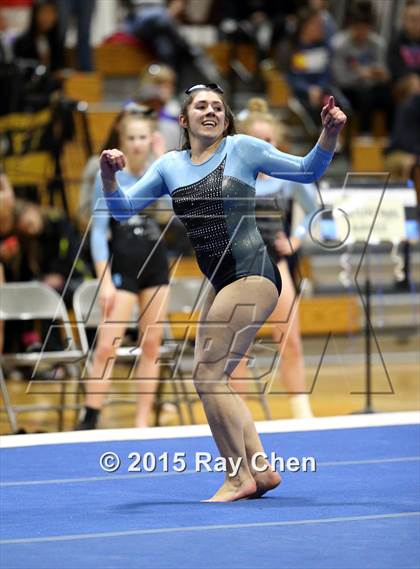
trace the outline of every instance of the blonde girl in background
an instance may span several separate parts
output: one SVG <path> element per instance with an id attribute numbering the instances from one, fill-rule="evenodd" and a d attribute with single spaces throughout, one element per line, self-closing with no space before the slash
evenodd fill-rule
<path id="1" fill-rule="evenodd" d="M 287 257 L 295 253 L 299 248 L 308 231 L 310 220 L 319 207 L 317 200 L 317 189 L 315 185 L 277 179 L 260 172 L 256 185 L 256 210 L 258 227 L 271 257 L 276 263 L 280 272 L 283 286 L 277 305 L 269 320 L 272 325 L 273 338 L 277 345 L 280 356 L 281 377 L 286 391 L 289 395 L 292 414 L 293 418 L 305 418 L 312 417 L 312 412 L 305 382 L 304 360 L 298 315 L 292 318 L 297 293 L 290 273 Z M 285 128 L 269 110 L 266 101 L 260 98 L 251 98 L 246 109 L 240 113 L 237 123 L 239 132 L 261 139 L 285 151 L 284 143 L 286 136 Z M 284 222 L 293 201 L 297 202 L 304 211 L 305 216 L 292 235 L 288 237 Z M 233 381 L 232 385 L 243 395 L 247 392 L 247 380 L 250 374 L 245 357 L 232 374 Z"/>
<path id="2" fill-rule="evenodd" d="M 166 248 L 161 236 L 160 229 L 149 208 L 119 224 L 111 218 L 102 196 L 100 175 L 98 171 L 94 184 L 92 205 L 93 213 L 91 231 L 91 250 L 97 277 L 101 282 L 99 298 L 105 321 L 113 324 L 101 327 L 97 336 L 91 372 L 92 381 L 87 381 L 85 403 L 80 415 L 78 429 L 83 430 L 95 428 L 110 385 L 115 353 L 115 340 L 124 336 L 127 327 L 125 323 L 131 321 L 135 303 L 139 305 L 139 343 L 141 355 L 135 371 L 136 387 L 138 398 L 135 427 L 148 427 L 159 378 L 158 356 L 163 334 L 163 327 L 159 323 L 165 320 L 168 298 L 168 265 Z M 126 167 L 117 174 L 120 187 L 130 187 L 139 180 L 149 165 L 151 157 L 160 156 L 164 151 L 161 134 L 157 133 L 152 110 L 131 103 L 118 116 L 107 144 L 117 145 L 122 148 L 126 157 Z"/>

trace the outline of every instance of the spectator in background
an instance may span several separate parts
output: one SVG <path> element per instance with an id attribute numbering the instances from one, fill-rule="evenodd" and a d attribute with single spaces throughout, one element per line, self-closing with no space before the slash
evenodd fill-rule
<path id="1" fill-rule="evenodd" d="M 392 81 L 394 88 L 398 88 L 398 82 L 408 75 L 415 75 L 420 76 L 420 4 L 419 0 L 409 0 L 406 4 L 404 10 L 402 28 L 395 39 L 390 43 L 388 54 L 388 62 Z"/>
<path id="2" fill-rule="evenodd" d="M 10 280 L 11 276 L 16 273 L 19 253 L 19 244 L 14 232 L 14 218 L 15 198 L 13 190 L 6 175 L 0 172 L 0 283 Z M 0 353 L 2 353 L 4 344 L 4 321 L 0 320 Z"/>
<path id="3" fill-rule="evenodd" d="M 280 65 L 287 74 L 288 81 L 295 96 L 307 112 L 313 124 L 313 130 L 319 119 L 320 110 L 330 95 L 334 95 L 341 107 L 346 109 L 348 105 L 346 99 L 333 83 L 331 76 L 331 53 L 321 13 L 317 10 L 306 8 L 299 12 L 295 32 L 291 35 L 288 44 L 280 55 Z"/>
<path id="4" fill-rule="evenodd" d="M 385 166 L 390 173 L 393 179 L 406 182 L 410 177 L 412 171 L 420 156 L 420 76 L 413 74 L 408 74 L 404 78 L 400 79 L 396 93 L 399 101 L 396 110 L 394 124 L 392 130 L 390 144 L 385 156 Z"/>
<path id="5" fill-rule="evenodd" d="M 373 114 L 375 110 L 380 109 L 386 112 L 387 123 L 390 130 L 392 123 L 392 102 L 389 92 L 389 73 L 386 66 L 385 41 L 372 30 L 372 13 L 368 8 L 369 4 L 364 3 L 356 5 L 350 17 L 350 22 L 348 28 L 336 34 L 332 41 L 333 55 L 333 68 L 335 79 L 345 95 L 360 118 L 360 130 L 362 134 L 369 134 L 371 130 Z"/>
<path id="6" fill-rule="evenodd" d="M 29 28 L 22 34 L 16 38 L 13 47 L 15 57 L 25 59 L 34 60 L 39 65 L 43 65 L 52 73 L 57 73 L 64 68 L 64 48 L 59 33 L 57 3 L 53 0 L 37 0 L 33 3 Z"/>
<path id="7" fill-rule="evenodd" d="M 180 106 L 178 101 L 175 96 L 176 82 L 176 75 L 172 68 L 164 64 L 152 64 L 146 70 L 141 73 L 138 92 L 134 98 L 136 102 L 153 108 L 157 114 L 157 124 L 158 130 L 163 136 L 167 151 L 178 149 L 180 144 L 181 134 L 178 119 L 180 112 Z"/>
<path id="8" fill-rule="evenodd" d="M 273 21 L 273 28 L 271 42 L 271 50 L 279 54 L 281 59 L 284 46 L 288 44 L 290 35 L 296 31 L 297 19 L 297 15 L 301 9 L 307 7 L 307 3 L 306 0 L 286 0 L 280 3 L 276 2 L 275 8 L 276 12 L 276 16 L 270 15 Z"/>
<path id="9" fill-rule="evenodd" d="M 6 236 L 11 233 L 14 227 L 14 213 L 15 199 L 14 192 L 7 176 L 0 169 L 0 236 Z"/>
<path id="10" fill-rule="evenodd" d="M 18 275 L 19 249 L 19 244 L 15 232 L 15 204 L 16 202 L 14 192 L 8 178 L 4 173 L 0 172 L 0 264 L 5 280 L 9 280 Z"/>
<path id="11" fill-rule="evenodd" d="M 14 106 L 19 97 L 20 85 L 19 76 L 16 67 L 13 63 L 13 51 L 12 47 L 14 36 L 8 29 L 6 20 L 0 8 L 0 91 L 1 95 L 0 102 L 0 116 L 16 110 Z"/>
<path id="12" fill-rule="evenodd" d="M 13 200 L 13 225 L 9 224 L 9 230 L 5 239 L 0 242 L 0 257 L 4 264 L 5 280 L 11 282 L 38 280 L 50 286 L 63 295 L 66 305 L 70 305 L 73 292 L 86 276 L 91 274 L 88 266 L 80 256 L 80 236 L 63 214 L 42 207 L 36 204 L 20 200 Z M 42 345 L 42 340 L 31 321 L 18 323 L 6 323 L 6 351 L 39 350 Z M 48 340 L 48 349 L 62 349 L 62 342 L 58 333 L 51 333 Z M 50 323 L 42 320 L 41 333 L 46 338 Z M 2 212 L 2 223 L 5 208 L 1 208 Z M 4 199 L 1 198 L 0 205 L 4 205 Z"/>
<path id="13" fill-rule="evenodd" d="M 240 2 L 233 0 L 222 0 L 219 7 L 219 29 L 222 39 L 235 44 L 246 43 L 255 45 L 257 52 L 257 57 L 259 61 L 269 56 L 269 52 L 273 39 L 273 31 L 275 30 L 275 39 L 282 37 L 284 33 L 285 21 L 288 15 L 294 13 L 303 0 L 284 0 L 280 3 L 276 0 L 244 0 Z"/>
<path id="14" fill-rule="evenodd" d="M 320 15 L 323 22 L 324 30 L 327 41 L 330 41 L 337 31 L 338 27 L 336 22 L 334 18 L 329 9 L 330 0 L 308 0 L 308 6 L 311 8 L 320 12 Z"/>
<path id="15" fill-rule="evenodd" d="M 62 44 L 65 45 L 65 39 L 71 15 L 76 20 L 77 26 L 77 44 L 76 48 L 77 68 L 81 71 L 89 72 L 93 70 L 92 55 L 90 43 L 90 33 L 92 16 L 95 8 L 95 0 L 58 0 L 60 31 L 62 39 Z"/>
<path id="16" fill-rule="evenodd" d="M 39 280 L 55 289 L 59 293 L 64 295 L 64 299 L 67 305 L 71 306 L 72 296 L 77 287 L 82 283 L 84 278 L 91 275 L 90 268 L 80 255 L 81 238 L 77 230 L 64 214 L 55 210 L 45 208 L 31 202 L 19 201 L 16 205 L 16 228 L 27 265 L 24 269 L 25 274 L 30 275 L 30 278 Z"/>
<path id="17" fill-rule="evenodd" d="M 21 66 L 27 69 L 25 77 L 27 83 L 26 90 L 32 97 L 31 102 L 39 108 L 48 104 L 49 98 L 52 93 L 61 87 L 63 69 L 65 64 L 64 55 L 64 47 L 59 34 L 58 17 L 58 11 L 56 2 L 52 0 L 37 0 L 33 3 L 29 28 L 17 37 L 13 45 L 14 56 L 19 61 Z"/>
<path id="18" fill-rule="evenodd" d="M 14 33 L 7 29 L 7 24 L 6 20 L 0 9 L 0 65 L 11 62 L 13 58 L 13 51 L 12 46 L 14 38 Z"/>
<path id="19" fill-rule="evenodd" d="M 15 233 L 15 204 L 16 202 L 14 192 L 8 178 L 0 169 L 0 283 L 16 280 L 19 274 L 20 253 L 19 243 Z M 8 350 L 8 345 L 13 344 L 12 334 L 15 334 L 15 340 L 20 333 L 11 329 L 10 323 L 6 323 L 0 319 L 0 354 L 3 353 L 3 349 Z M 7 370 L 8 374 L 14 373 L 14 370 Z M 5 329 L 7 341 L 5 346 Z"/>
<path id="20" fill-rule="evenodd" d="M 221 78 L 216 68 L 209 58 L 196 46 L 192 45 L 183 37 L 179 28 L 179 23 L 185 10 L 186 0 L 171 0 L 167 3 L 163 0 L 130 0 L 131 12 L 125 23 L 125 31 L 133 35 L 152 52 L 157 61 L 167 64 L 176 71 L 178 81 L 177 90 L 182 88 L 193 80 L 195 83 L 220 82 Z"/>

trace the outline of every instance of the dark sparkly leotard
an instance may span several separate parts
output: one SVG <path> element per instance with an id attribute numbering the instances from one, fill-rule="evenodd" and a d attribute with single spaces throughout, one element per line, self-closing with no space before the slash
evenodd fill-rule
<path id="1" fill-rule="evenodd" d="M 308 155 L 302 158 L 282 153 L 266 142 L 244 135 L 227 136 L 212 156 L 205 162 L 198 165 L 191 162 L 189 151 L 174 151 L 166 154 L 152 165 L 143 177 L 127 191 L 118 188 L 115 192 L 104 194 L 112 216 L 121 221 L 133 215 L 167 192 L 172 198 L 174 211 L 183 223 L 194 248 L 199 266 L 218 292 L 226 285 L 242 277 L 253 275 L 264 276 L 273 282 L 280 293 L 281 281 L 277 268 L 268 254 L 255 220 L 255 184 L 258 173 L 262 172 L 277 178 L 309 183 L 319 178 L 330 163 L 333 154 L 316 145 Z"/>

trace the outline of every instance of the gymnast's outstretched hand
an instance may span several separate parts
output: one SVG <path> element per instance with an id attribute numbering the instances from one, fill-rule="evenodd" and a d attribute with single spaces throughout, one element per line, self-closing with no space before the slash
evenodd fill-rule
<path id="1" fill-rule="evenodd" d="M 124 169 L 126 163 L 126 159 L 123 153 L 117 149 L 110 149 L 102 151 L 100 158 L 100 167 L 103 184 L 103 188 L 105 192 L 110 192 L 114 191 L 116 183 L 115 180 L 115 173 L 120 170 Z"/>
<path id="2" fill-rule="evenodd" d="M 321 148 L 329 152 L 333 152 L 335 151 L 339 134 L 346 124 L 347 118 L 344 112 L 339 107 L 335 106 L 334 97 L 330 96 L 327 104 L 322 108 L 321 115 L 323 128 L 318 143 Z"/>
<path id="3" fill-rule="evenodd" d="M 337 136 L 339 132 L 343 129 L 347 121 L 347 117 L 341 109 L 335 105 L 335 101 L 333 96 L 330 96 L 327 104 L 322 108 L 321 115 L 322 124 L 328 136 Z"/>

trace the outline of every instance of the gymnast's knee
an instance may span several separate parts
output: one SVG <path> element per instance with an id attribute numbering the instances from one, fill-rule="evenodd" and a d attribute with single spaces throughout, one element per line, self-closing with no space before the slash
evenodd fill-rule
<path id="1" fill-rule="evenodd" d="M 215 366 L 214 364 L 206 362 L 199 362 L 195 367 L 193 379 L 194 385 L 198 393 L 204 392 L 208 392 L 213 390 L 217 390 L 224 378 L 224 374 L 221 378 L 220 370 L 220 366 Z"/>

